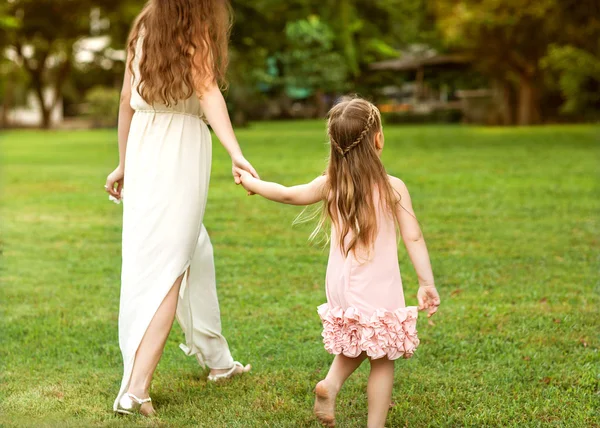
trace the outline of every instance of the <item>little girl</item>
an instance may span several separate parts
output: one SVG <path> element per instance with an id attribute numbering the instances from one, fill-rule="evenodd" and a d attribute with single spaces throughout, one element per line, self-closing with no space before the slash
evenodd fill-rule
<path id="1" fill-rule="evenodd" d="M 416 330 L 417 308 L 412 305 L 406 308 L 398 262 L 396 223 L 419 278 L 418 309 L 429 309 L 428 317 L 436 312 L 441 300 L 435 287 L 427 249 L 405 185 L 400 179 L 387 175 L 380 158 L 384 143 L 380 114 L 374 105 L 360 98 L 346 98 L 330 110 L 328 117 L 328 133 L 331 147 L 329 163 L 326 173 L 307 184 L 289 187 L 259 180 L 246 171 L 238 170 L 243 188 L 273 201 L 296 205 L 307 205 L 324 201 L 323 215 L 319 227 L 328 219 L 332 221 L 330 253 L 326 276 L 327 303 L 320 306 L 318 312 L 322 320 L 325 349 L 336 357 L 325 379 L 317 384 L 314 410 L 318 419 L 326 426 L 335 426 L 334 410 L 336 397 L 345 380 L 368 358 L 371 366 L 367 389 L 368 401 L 368 427 L 384 427 L 391 399 L 394 373 L 394 359 L 411 357 L 419 343 Z"/>

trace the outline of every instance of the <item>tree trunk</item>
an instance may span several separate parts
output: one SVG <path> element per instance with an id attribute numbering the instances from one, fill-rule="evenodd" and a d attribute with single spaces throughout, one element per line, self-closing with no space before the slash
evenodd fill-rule
<path id="1" fill-rule="evenodd" d="M 317 107 L 317 118 L 322 119 L 326 117 L 327 113 L 327 107 L 325 102 L 324 95 L 323 91 L 321 89 L 317 89 L 314 94 L 316 107 Z"/>
<path id="2" fill-rule="evenodd" d="M 28 72 L 31 78 L 33 88 L 38 99 L 41 115 L 40 127 L 43 129 L 49 129 L 52 125 L 52 113 L 59 100 L 64 82 L 68 76 L 71 69 L 72 52 L 68 50 L 66 53 L 66 58 L 64 62 L 58 70 L 57 76 L 53 88 L 53 92 L 49 101 L 45 100 L 44 89 L 50 86 L 49 83 L 44 83 L 44 77 L 47 72 L 47 60 L 50 55 L 50 50 L 41 51 L 37 57 L 37 65 L 32 64 L 23 52 L 23 43 L 18 42 L 16 46 L 18 54 L 23 62 L 24 69 Z M 48 41 L 50 47 L 53 41 Z"/>
<path id="3" fill-rule="evenodd" d="M 509 81 L 504 81 L 501 86 L 502 96 L 502 124 L 505 126 L 511 126 L 515 124 L 515 93 L 513 85 Z"/>
<path id="4" fill-rule="evenodd" d="M 50 129 L 51 125 L 51 114 L 54 106 L 47 106 L 46 101 L 44 96 L 44 92 L 43 83 L 40 75 L 37 73 L 33 75 L 32 82 L 34 86 L 34 90 L 38 101 L 41 115 L 40 129 Z"/>
<path id="5" fill-rule="evenodd" d="M 524 74 L 521 74 L 519 82 L 518 103 L 518 125 L 531 125 L 539 123 L 541 119 L 539 101 L 539 92 L 535 81 L 537 77 Z"/>
<path id="6" fill-rule="evenodd" d="M 9 123 L 9 111 L 12 109 L 14 88 L 13 81 L 13 71 L 11 70 L 8 74 L 7 82 L 5 84 L 5 94 L 2 107 L 1 128 L 8 128 L 10 124 Z"/>
<path id="7" fill-rule="evenodd" d="M 47 108 L 43 103 L 41 109 L 42 117 L 41 128 L 46 130 L 50 129 L 52 125 L 51 118 L 52 109 Z"/>
<path id="8" fill-rule="evenodd" d="M 339 40 L 341 40 L 343 44 L 343 49 L 350 72 L 353 77 L 358 76 L 359 72 L 358 62 L 354 37 L 355 30 L 353 30 L 354 26 L 352 24 L 353 6 L 349 0 L 338 0 L 335 10 L 336 10 L 336 16 L 333 22 L 339 22 L 337 30 L 340 35 Z"/>

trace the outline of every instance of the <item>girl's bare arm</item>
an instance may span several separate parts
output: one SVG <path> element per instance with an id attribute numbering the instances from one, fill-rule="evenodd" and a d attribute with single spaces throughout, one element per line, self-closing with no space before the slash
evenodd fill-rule
<path id="1" fill-rule="evenodd" d="M 293 205 L 311 205 L 324 199 L 324 185 L 327 177 L 323 176 L 318 177 L 309 183 L 290 187 L 283 186 L 277 183 L 263 181 L 255 178 L 247 172 L 238 169 L 243 187 L 250 192 L 258 194 L 267 199 L 277 202 Z"/>
<path id="2" fill-rule="evenodd" d="M 419 291 L 418 295 L 419 303 L 419 309 L 429 309 L 429 316 L 433 315 L 436 311 L 440 303 L 440 299 L 436 289 L 430 259 L 424 237 L 414 212 L 409 192 L 405 184 L 399 179 L 394 177 L 390 177 L 390 182 L 400 198 L 398 205 L 396 209 L 396 214 L 400 228 L 401 235 L 409 256 L 417 274 L 419 285 Z"/>

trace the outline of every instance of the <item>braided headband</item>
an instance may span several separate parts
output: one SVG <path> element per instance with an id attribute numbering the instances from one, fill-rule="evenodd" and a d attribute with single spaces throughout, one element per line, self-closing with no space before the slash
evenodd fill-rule
<path id="1" fill-rule="evenodd" d="M 365 127 L 361 133 L 355 141 L 344 149 L 334 140 L 330 131 L 329 133 L 330 141 L 332 145 L 339 154 L 344 158 L 346 157 L 347 153 L 357 146 L 362 141 L 373 125 L 375 121 L 376 113 L 376 108 L 372 105 L 366 122 Z"/>

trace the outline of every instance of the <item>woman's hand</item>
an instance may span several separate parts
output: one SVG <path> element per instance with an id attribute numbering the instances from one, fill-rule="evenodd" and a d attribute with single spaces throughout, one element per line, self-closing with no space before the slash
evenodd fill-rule
<path id="1" fill-rule="evenodd" d="M 105 187 L 106 192 L 118 200 L 120 200 L 124 182 L 124 168 L 119 165 L 116 169 L 107 176 Z M 116 183 L 116 188 L 114 187 Z"/>
<path id="2" fill-rule="evenodd" d="M 232 158 L 232 172 L 235 182 L 237 185 L 241 184 L 241 175 L 240 171 L 243 171 L 256 178 L 259 179 L 259 177 L 256 171 L 250 163 L 242 156 L 244 155 L 240 155 Z M 254 195 L 253 192 L 248 191 L 248 195 Z"/>
<path id="3" fill-rule="evenodd" d="M 257 173 L 253 166 L 241 155 L 232 158 L 232 173 L 236 184 L 241 184 L 241 175 L 239 171 L 236 171 L 236 169 L 242 170 L 247 172 L 256 178 L 260 178 Z"/>
<path id="4" fill-rule="evenodd" d="M 436 313 L 440 304 L 440 298 L 437 290 L 435 286 L 431 285 L 427 286 L 420 286 L 418 292 L 417 296 L 418 300 L 418 309 L 421 310 L 429 309 L 428 318 Z"/>

